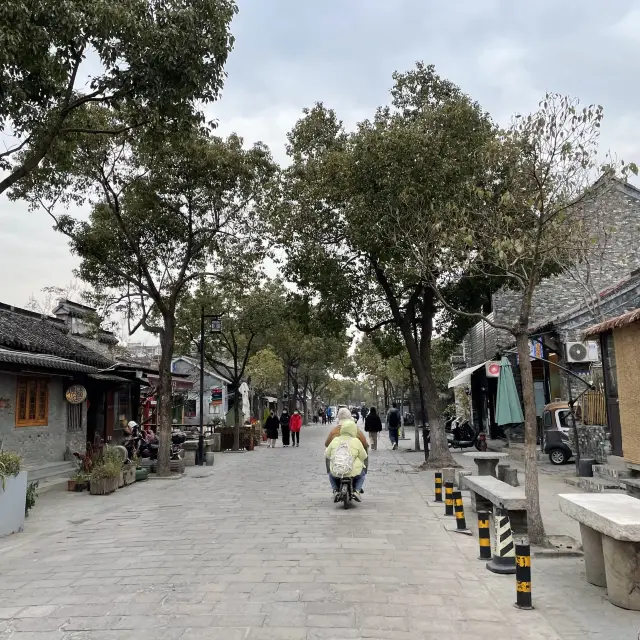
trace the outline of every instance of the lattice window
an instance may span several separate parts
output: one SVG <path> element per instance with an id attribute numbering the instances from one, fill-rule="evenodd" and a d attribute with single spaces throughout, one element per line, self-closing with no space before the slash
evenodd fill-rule
<path id="1" fill-rule="evenodd" d="M 19 377 L 17 387 L 16 418 L 16 427 L 43 426 L 48 426 L 48 380 L 44 378 L 29 378 Z"/>

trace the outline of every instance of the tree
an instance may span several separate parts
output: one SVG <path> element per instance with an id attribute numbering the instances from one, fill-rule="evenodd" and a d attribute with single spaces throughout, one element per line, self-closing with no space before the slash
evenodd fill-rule
<path id="1" fill-rule="evenodd" d="M 348 340 L 345 335 L 338 336 L 328 335 L 306 335 L 300 353 L 300 361 L 295 374 L 300 383 L 303 411 L 306 420 L 308 416 L 308 395 L 311 395 L 312 407 L 314 407 L 319 394 L 326 388 L 330 380 L 330 371 L 340 367 L 347 355 Z"/>
<path id="2" fill-rule="evenodd" d="M 535 114 L 517 118 L 509 129 L 501 134 L 492 151 L 492 163 L 469 205 L 482 213 L 481 220 L 470 212 L 459 211 L 454 222 L 457 233 L 457 251 L 466 257 L 466 262 L 449 268 L 448 272 L 434 273 L 428 256 L 423 257 L 419 228 L 425 219 L 416 218 L 411 234 L 405 235 L 407 249 L 429 279 L 437 296 L 442 284 L 437 279 L 472 278 L 477 275 L 483 277 L 489 272 L 520 293 L 519 306 L 513 322 L 498 322 L 482 313 L 461 312 L 473 320 L 481 319 L 498 329 L 509 332 L 515 340 L 521 376 L 525 418 L 525 482 L 527 505 L 528 531 L 532 542 L 542 544 L 546 537 L 540 510 L 536 451 L 537 428 L 533 380 L 529 343 L 529 328 L 534 292 L 541 280 L 586 257 L 597 243 L 601 230 L 597 209 L 598 195 L 609 177 L 619 168 L 625 174 L 638 171 L 634 165 L 598 164 L 598 140 L 603 108 L 592 105 L 581 110 L 576 100 L 553 94 L 545 97 Z M 460 312 L 440 297 L 450 311 Z M 599 173 L 603 178 L 594 182 Z"/>
<path id="3" fill-rule="evenodd" d="M 205 361 L 218 373 L 231 380 L 231 389 L 234 395 L 234 439 L 233 450 L 238 451 L 240 447 L 240 437 L 239 390 L 245 376 L 249 359 L 258 350 L 261 338 L 266 338 L 269 329 L 279 321 L 278 311 L 285 291 L 280 283 L 276 281 L 263 285 L 259 284 L 250 287 L 232 280 L 216 285 L 203 285 L 192 294 L 183 296 L 178 315 L 178 338 L 180 347 L 186 351 L 191 346 L 200 347 L 200 324 L 201 312 L 220 314 L 222 321 L 221 333 L 205 334 L 204 355 Z"/>
<path id="4" fill-rule="evenodd" d="M 275 389 L 281 383 L 284 372 L 284 365 L 281 358 L 276 354 L 270 346 L 261 349 L 249 358 L 246 369 L 248 375 L 254 388 L 261 392 L 266 392 Z"/>
<path id="5" fill-rule="evenodd" d="M 484 148 L 494 135 L 494 128 L 488 116 L 453 84 L 439 77 L 432 68 L 419 64 L 413 72 L 395 75 L 391 106 L 378 109 L 373 120 L 362 122 L 354 133 L 345 131 L 335 112 L 319 104 L 306 111 L 289 135 L 288 153 L 292 162 L 283 177 L 283 198 L 275 214 L 277 234 L 288 253 L 287 272 L 303 290 L 321 295 L 322 304 L 332 309 L 335 316 L 349 316 L 366 334 L 393 325 L 401 335 L 423 393 L 431 429 L 431 464 L 436 467 L 456 465 L 448 449 L 432 368 L 432 335 L 436 316 L 441 307 L 424 274 L 408 257 L 398 240 L 398 227 L 420 214 L 430 235 L 425 244 L 434 266 L 449 242 L 447 221 L 451 211 L 463 206 L 478 174 L 484 173 Z"/>
<path id="6" fill-rule="evenodd" d="M 103 2 L 97 0 L 60 2 L 53 0 L 3 0 L 0 7 L 0 132 L 14 138 L 14 144 L 0 152 L 0 195 L 38 168 L 57 144 L 62 173 L 67 160 L 76 154 L 78 133 L 107 138 L 152 123 L 178 129 L 189 123 L 203 121 L 198 105 L 216 100 L 222 87 L 226 60 L 233 43 L 228 27 L 237 10 L 233 0 L 115 0 Z M 117 115 L 120 122 L 103 124 L 92 118 L 92 107 L 102 107 Z"/>
<path id="7" fill-rule="evenodd" d="M 90 145 L 86 148 L 76 169 L 79 179 L 95 186 L 96 194 L 89 220 L 77 220 L 67 214 L 56 216 L 54 203 L 48 209 L 56 223 L 56 228 L 69 238 L 72 251 L 82 259 L 78 275 L 91 285 L 105 304 L 126 314 L 130 335 L 141 327 L 159 337 L 161 347 L 158 393 L 159 474 L 168 474 L 171 427 L 171 362 L 174 350 L 177 308 L 182 297 L 196 280 L 225 278 L 234 265 L 243 264 L 257 253 L 263 242 L 256 231 L 257 213 L 264 190 L 274 171 L 269 152 L 260 144 L 246 151 L 236 135 L 225 139 L 207 136 L 196 129 L 153 142 L 144 136 L 125 134 L 96 148 Z M 60 196 L 52 187 L 45 185 L 41 191 L 55 203 Z"/>
<path id="8" fill-rule="evenodd" d="M 56 307 L 59 299 L 66 299 L 81 303 L 89 292 L 87 290 L 86 284 L 74 278 L 65 287 L 53 286 L 48 286 L 41 289 L 41 296 L 37 297 L 32 294 L 26 304 L 26 308 L 32 311 L 43 314 L 51 315 L 53 311 Z"/>

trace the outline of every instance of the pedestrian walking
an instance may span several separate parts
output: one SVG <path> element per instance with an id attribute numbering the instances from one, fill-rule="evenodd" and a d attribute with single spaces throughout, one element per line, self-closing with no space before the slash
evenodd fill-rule
<path id="1" fill-rule="evenodd" d="M 392 444 L 392 449 L 395 450 L 398 448 L 399 438 L 399 430 L 401 423 L 401 418 L 399 410 L 397 408 L 397 404 L 394 402 L 386 417 L 386 422 L 390 440 Z"/>
<path id="2" fill-rule="evenodd" d="M 365 424 L 367 415 L 368 415 L 368 411 L 369 411 L 367 407 L 363 405 L 360 410 L 360 416 L 361 414 L 363 424 Z"/>
<path id="3" fill-rule="evenodd" d="M 378 433 L 383 430 L 381 420 L 374 406 L 371 408 L 365 419 L 365 430 L 368 434 L 371 442 L 371 446 L 372 450 L 377 450 L 378 438 Z"/>
<path id="4" fill-rule="evenodd" d="M 290 416 L 287 409 L 285 408 L 282 413 L 280 417 L 280 425 L 282 433 L 282 439 L 284 447 L 288 447 L 290 443 Z"/>
<path id="5" fill-rule="evenodd" d="M 269 446 L 274 449 L 278 438 L 278 432 L 280 423 L 273 410 L 271 410 L 266 420 L 264 425 L 268 440 L 269 440 Z"/>
<path id="6" fill-rule="evenodd" d="M 290 419 L 290 423 L 289 424 L 291 433 L 292 441 L 292 446 L 299 446 L 300 438 L 300 434 L 302 423 L 302 417 L 298 411 L 296 409 Z"/>

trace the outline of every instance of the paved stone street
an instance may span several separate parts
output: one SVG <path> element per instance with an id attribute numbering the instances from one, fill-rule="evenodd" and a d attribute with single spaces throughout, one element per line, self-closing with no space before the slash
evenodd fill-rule
<path id="1" fill-rule="evenodd" d="M 341 640 L 364 638 L 399 640 L 479 640 L 500 637 L 522 640 L 616 639 L 635 638 L 640 627 L 640 614 L 620 610 L 607 603 L 602 590 L 586 585 L 580 558 L 534 561 L 534 612 L 514 609 L 515 577 L 491 575 L 477 559 L 477 539 L 451 533 L 444 528 L 455 524 L 426 502 L 432 499 L 431 473 L 416 473 L 403 456 L 390 451 L 383 432 L 383 449 L 373 453 L 363 504 L 347 512 L 332 505 L 322 455 L 326 427 L 304 427 L 299 449 L 269 449 L 263 446 L 251 453 L 217 455 L 215 468 L 188 469 L 188 477 L 178 480 L 152 480 L 105 497 L 61 492 L 44 496 L 30 518 L 25 533 L 0 540 L 0 638 L 16 640 L 198 640 Z"/>

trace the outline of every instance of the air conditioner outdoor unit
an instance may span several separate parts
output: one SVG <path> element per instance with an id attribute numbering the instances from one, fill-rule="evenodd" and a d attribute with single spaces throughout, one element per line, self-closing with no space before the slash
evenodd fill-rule
<path id="1" fill-rule="evenodd" d="M 566 360 L 569 362 L 579 363 L 599 361 L 599 357 L 597 343 L 593 341 L 589 341 L 585 342 L 570 342 L 566 343 Z"/>

